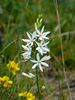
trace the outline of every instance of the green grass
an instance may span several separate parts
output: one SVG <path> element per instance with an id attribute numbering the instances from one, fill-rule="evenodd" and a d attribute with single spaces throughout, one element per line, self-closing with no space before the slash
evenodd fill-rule
<path id="1" fill-rule="evenodd" d="M 21 45 L 23 44 L 22 39 L 23 38 L 27 38 L 26 33 L 28 31 L 29 31 L 33 32 L 34 28 L 34 24 L 39 14 L 42 14 L 43 16 L 43 24 L 41 24 L 45 26 L 45 31 L 49 30 L 51 32 L 49 36 L 50 40 L 50 44 L 47 46 L 50 48 L 51 54 L 50 52 L 51 58 L 52 59 L 48 62 L 50 65 L 50 67 L 44 70 L 43 75 L 39 70 L 39 79 L 40 89 L 44 83 L 45 87 L 46 85 L 46 89 L 44 90 L 41 89 L 43 96 L 43 100 L 48 97 L 48 100 L 57 100 L 57 97 L 54 95 L 58 93 L 59 91 L 60 99 L 61 100 L 66 100 L 66 96 L 70 96 L 68 92 L 64 93 L 63 90 L 62 85 L 60 81 L 64 82 L 64 76 L 62 73 L 63 64 L 62 63 L 61 44 L 59 34 L 59 28 L 58 21 L 56 13 L 55 3 L 54 0 L 45 0 L 47 1 L 41 0 L 37 0 L 39 1 L 33 0 L 12 0 L 14 1 L 8 0 L 2 0 L 4 1 L 0 1 L 0 30 L 2 37 L 3 40 L 4 38 L 4 46 L 2 46 L 2 42 L 0 39 L 0 77 L 7 76 L 13 81 L 13 84 L 11 88 L 10 89 L 0 88 L 0 99 L 3 100 L 9 100 L 7 99 L 14 100 L 25 100 L 22 98 L 18 97 L 18 93 L 24 91 L 29 91 L 33 93 L 36 97 L 37 98 L 38 97 L 37 93 L 36 78 L 32 79 L 28 79 L 27 77 L 23 76 L 22 77 L 22 72 L 27 72 L 25 73 L 32 72 L 35 74 L 35 70 L 32 70 L 32 63 L 28 61 L 28 62 L 23 63 L 22 61 L 21 63 L 22 57 L 21 59 L 22 49 Z M 74 40 L 75 34 L 75 5 L 74 7 L 75 1 L 73 0 L 58 0 L 58 8 L 60 20 L 61 28 L 61 33 L 62 35 L 68 32 L 66 35 L 62 36 L 63 52 L 64 50 L 65 66 L 67 74 L 68 72 L 72 73 L 68 76 L 69 84 L 72 79 L 74 75 L 75 65 L 75 38 Z M 18 71 L 15 77 L 7 67 L 7 63 L 13 60 L 19 64 L 20 71 Z M 58 87 L 58 89 L 54 94 L 55 89 L 57 89 Z M 51 72 L 53 72 L 53 73 L 51 77 Z M 58 82 L 58 86 L 56 85 Z M 73 33 L 74 31 L 74 35 Z M 57 76 L 57 80 L 56 78 Z M 54 79 L 54 83 L 53 81 Z"/>

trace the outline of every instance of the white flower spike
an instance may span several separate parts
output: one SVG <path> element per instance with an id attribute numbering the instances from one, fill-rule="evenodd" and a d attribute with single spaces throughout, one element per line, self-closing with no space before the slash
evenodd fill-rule
<path id="1" fill-rule="evenodd" d="M 31 62 L 35 63 L 32 67 L 32 69 L 34 69 L 38 66 L 43 73 L 43 69 L 41 65 L 43 65 L 47 67 L 50 66 L 46 63 L 42 61 L 44 61 L 48 60 L 52 57 L 48 56 L 44 56 L 40 61 L 39 53 L 37 53 L 37 60 L 31 60 Z"/>

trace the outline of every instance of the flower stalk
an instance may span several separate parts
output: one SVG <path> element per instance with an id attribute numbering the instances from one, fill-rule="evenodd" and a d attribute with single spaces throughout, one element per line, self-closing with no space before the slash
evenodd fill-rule
<path id="1" fill-rule="evenodd" d="M 42 99 L 39 87 L 38 76 L 38 67 L 36 67 L 36 80 L 38 92 L 38 96 L 39 100 L 43 100 Z"/>

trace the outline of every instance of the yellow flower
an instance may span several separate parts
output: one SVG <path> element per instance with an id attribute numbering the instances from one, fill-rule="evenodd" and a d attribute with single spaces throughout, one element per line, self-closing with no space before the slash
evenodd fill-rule
<path id="1" fill-rule="evenodd" d="M 2 83 L 2 78 L 0 76 L 0 86 Z"/>
<path id="2" fill-rule="evenodd" d="M 34 100 L 35 99 L 35 95 L 34 97 L 32 93 L 28 92 L 27 95 L 27 100 Z"/>
<path id="3" fill-rule="evenodd" d="M 5 76 L 4 75 L 3 80 L 4 85 L 2 86 L 7 87 L 8 87 L 8 88 L 12 86 L 10 85 L 14 82 L 13 81 L 9 81 L 9 77 Z M 5 80 L 5 78 L 6 78 L 6 79 Z"/>
<path id="4" fill-rule="evenodd" d="M 2 81 L 3 82 L 5 82 L 9 80 L 9 77 L 7 76 L 3 76 Z"/>
<path id="5" fill-rule="evenodd" d="M 13 62 L 15 61 L 10 61 L 7 65 L 7 67 L 11 70 L 14 75 L 16 75 L 16 71 L 19 71 L 21 69 L 19 68 L 18 67 L 18 63 Z"/>
<path id="6" fill-rule="evenodd" d="M 12 86 L 10 85 L 14 82 L 13 81 L 9 81 L 9 77 L 7 76 L 3 76 L 3 78 L 0 77 L 0 85 L 1 83 L 4 87 L 8 87 L 8 88 Z"/>
<path id="7" fill-rule="evenodd" d="M 22 93 L 24 92 L 18 94 L 19 98 L 21 96 L 26 97 L 27 95 L 27 90 L 26 92 Z"/>
<path id="8" fill-rule="evenodd" d="M 26 100 L 34 100 L 35 99 L 35 95 L 34 97 L 33 94 L 29 92 L 27 94 L 27 90 L 26 92 L 22 93 L 24 92 L 18 94 L 19 97 L 22 96 L 26 98 Z"/>
<path id="9" fill-rule="evenodd" d="M 3 86 L 5 87 L 9 87 L 7 88 L 11 87 L 11 84 L 10 86 L 8 82 L 9 81 L 5 82 Z"/>

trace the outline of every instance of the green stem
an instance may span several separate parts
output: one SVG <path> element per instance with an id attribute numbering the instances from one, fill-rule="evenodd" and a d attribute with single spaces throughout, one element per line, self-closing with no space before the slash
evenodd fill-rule
<path id="1" fill-rule="evenodd" d="M 38 77 L 38 67 L 36 67 L 36 80 L 38 92 L 38 96 L 39 100 L 42 100 L 39 88 Z"/>

